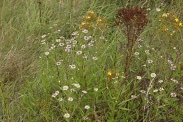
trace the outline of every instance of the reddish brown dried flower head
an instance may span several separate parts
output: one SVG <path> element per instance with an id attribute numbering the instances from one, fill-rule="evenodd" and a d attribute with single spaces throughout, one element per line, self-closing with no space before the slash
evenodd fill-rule
<path id="1" fill-rule="evenodd" d="M 119 9 L 116 17 L 116 23 L 117 25 L 121 25 L 123 22 L 125 26 L 132 26 L 139 29 L 143 29 L 147 24 L 148 20 L 147 21 L 146 15 L 142 8 L 138 7 L 134 7 L 136 8 L 125 8 Z"/>
<path id="2" fill-rule="evenodd" d="M 129 74 L 129 71 L 132 60 L 133 54 L 133 48 L 135 44 L 136 41 L 142 32 L 146 25 L 147 25 L 148 21 L 146 17 L 146 15 L 142 8 L 138 7 L 134 7 L 136 8 L 125 8 L 119 9 L 117 14 L 116 17 L 116 24 L 121 27 L 120 25 L 123 23 L 125 25 L 121 28 L 127 39 L 128 42 L 126 46 L 127 50 L 128 54 L 127 52 L 126 59 L 125 71 L 124 73 L 126 78 Z"/>

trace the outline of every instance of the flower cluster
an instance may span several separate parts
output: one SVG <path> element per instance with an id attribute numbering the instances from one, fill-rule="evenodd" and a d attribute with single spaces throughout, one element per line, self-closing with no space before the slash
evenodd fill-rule
<path id="1" fill-rule="evenodd" d="M 168 34 L 172 36 L 173 35 L 177 32 L 180 32 L 182 30 L 183 22 L 183 21 L 179 20 L 179 18 L 178 18 L 172 13 L 163 13 L 160 18 L 159 20 L 161 24 L 161 30 L 168 33 Z"/>
<path id="2" fill-rule="evenodd" d="M 170 65 L 170 69 L 172 70 L 176 70 L 176 64 L 175 66 L 171 60 L 168 60 L 168 62 Z"/>
<path id="3" fill-rule="evenodd" d="M 64 85 L 62 86 L 60 90 L 55 91 L 52 95 L 53 98 L 57 100 L 60 104 L 61 105 L 69 104 L 70 103 L 71 105 L 75 105 L 72 103 L 77 103 L 79 98 L 77 97 L 82 97 L 86 95 L 87 95 L 88 92 L 85 90 L 81 90 L 81 86 L 80 84 L 75 82 L 76 83 L 72 83 L 70 86 Z M 71 114 L 70 110 L 72 109 L 71 108 L 67 107 L 67 106 L 65 107 L 69 109 L 64 110 L 68 112 L 64 114 L 63 117 L 67 119 L 68 117 L 69 119 L 71 115 L 70 112 Z M 83 106 L 83 109 L 89 110 L 90 109 L 90 105 L 87 105 Z M 95 87 L 93 90 L 93 91 L 97 92 L 98 90 L 99 89 Z M 59 92 L 62 92 L 62 94 L 59 94 Z"/>
<path id="4" fill-rule="evenodd" d="M 84 19 L 82 23 L 81 24 L 80 28 L 85 29 L 90 29 L 88 30 L 92 29 L 90 30 L 95 29 L 104 30 L 108 25 L 107 19 L 104 17 L 98 17 L 96 13 L 95 12 L 90 10 L 91 11 L 87 11 L 85 16 L 83 17 Z"/>
<path id="5" fill-rule="evenodd" d="M 119 75 L 119 71 L 117 70 L 109 70 L 107 73 L 107 80 L 112 81 L 110 80 L 118 79 Z"/>
<path id="6" fill-rule="evenodd" d="M 124 24 L 127 28 L 132 29 L 131 31 L 134 33 L 131 33 L 133 37 L 136 34 L 138 38 L 139 35 L 147 24 L 148 22 L 146 15 L 146 14 L 143 10 L 143 9 L 139 7 L 135 7 L 133 8 L 125 8 L 119 9 L 117 14 L 116 17 L 116 23 L 117 25 L 121 25 L 123 22 Z"/>
<path id="7" fill-rule="evenodd" d="M 90 77 L 92 76 L 90 72 L 87 68 L 95 70 L 91 68 L 97 64 L 95 63 L 100 61 L 99 55 L 101 54 L 96 47 L 98 42 L 103 43 L 105 39 L 104 35 L 95 36 L 91 30 L 85 29 L 83 28 L 77 31 L 77 30 L 72 32 L 69 37 L 60 34 L 62 29 L 54 29 L 58 26 L 56 24 L 51 28 L 56 31 L 45 34 L 41 36 L 41 44 L 46 48 L 43 54 L 43 58 L 47 60 L 48 68 L 52 69 L 51 72 L 56 72 L 51 78 L 59 82 L 54 82 L 54 90 L 50 96 L 55 101 L 61 106 L 64 106 L 62 115 L 65 119 L 69 119 L 74 116 L 72 115 L 73 109 L 76 104 L 82 102 L 78 107 L 83 108 L 84 114 L 87 118 L 89 112 L 93 109 L 93 100 L 83 104 L 82 99 L 88 99 L 88 94 L 95 93 L 99 92 L 99 88 L 97 84 L 93 83 L 90 83 L 91 86 L 87 85 L 88 79 L 85 77 Z M 93 14 L 95 13 L 91 12 L 91 11 L 86 14 L 92 17 L 86 21 L 91 23 L 97 18 L 96 22 L 99 18 Z"/>

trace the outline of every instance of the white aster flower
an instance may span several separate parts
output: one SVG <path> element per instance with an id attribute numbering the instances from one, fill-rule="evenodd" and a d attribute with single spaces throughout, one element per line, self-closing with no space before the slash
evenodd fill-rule
<path id="1" fill-rule="evenodd" d="M 56 92 L 52 94 L 52 97 L 55 98 L 59 93 L 59 91 L 54 91 Z"/>
<path id="2" fill-rule="evenodd" d="M 67 48 L 65 48 L 65 52 L 69 52 L 67 53 L 71 52 L 71 49 Z"/>
<path id="3" fill-rule="evenodd" d="M 150 8 L 145 9 L 148 11 L 149 11 L 152 9 Z"/>
<path id="4" fill-rule="evenodd" d="M 45 52 L 46 57 L 48 54 L 49 56 L 49 52 Z"/>
<path id="5" fill-rule="evenodd" d="M 98 88 L 94 88 L 94 91 L 98 91 Z"/>
<path id="6" fill-rule="evenodd" d="M 73 99 L 74 98 L 70 97 L 69 96 L 68 101 L 73 101 Z"/>
<path id="7" fill-rule="evenodd" d="M 170 69 L 172 70 L 176 70 L 176 66 L 174 65 L 172 65 Z"/>
<path id="8" fill-rule="evenodd" d="M 60 47 L 64 46 L 64 43 L 59 43 L 59 46 L 62 46 Z"/>
<path id="9" fill-rule="evenodd" d="M 60 42 L 62 40 L 60 39 L 56 39 L 56 42 Z"/>
<path id="10" fill-rule="evenodd" d="M 61 98 L 58 99 L 60 102 L 64 100 Z"/>
<path id="11" fill-rule="evenodd" d="M 140 80 L 143 78 L 141 76 L 137 76 L 137 79 Z"/>
<path id="12" fill-rule="evenodd" d="M 171 82 L 172 81 L 175 83 L 180 83 L 175 79 L 171 78 Z"/>
<path id="13" fill-rule="evenodd" d="M 82 93 L 87 94 L 87 91 L 83 90 Z"/>
<path id="14" fill-rule="evenodd" d="M 54 24 L 52 25 L 56 27 L 58 25 L 59 24 Z"/>
<path id="15" fill-rule="evenodd" d="M 144 90 L 140 90 L 141 93 L 146 93 L 146 91 Z"/>
<path id="16" fill-rule="evenodd" d="M 64 39 L 64 36 L 60 36 L 60 39 Z"/>
<path id="17" fill-rule="evenodd" d="M 59 93 L 59 91 L 54 92 L 58 95 Z"/>
<path id="18" fill-rule="evenodd" d="M 76 31 L 72 33 L 73 36 L 78 35 L 79 35 L 77 31 Z"/>
<path id="19" fill-rule="evenodd" d="M 67 86 L 63 86 L 63 90 L 68 90 L 69 87 Z"/>
<path id="20" fill-rule="evenodd" d="M 156 74 L 155 73 L 151 73 L 151 77 L 154 78 L 156 77 Z"/>
<path id="21" fill-rule="evenodd" d="M 77 88 L 80 88 L 80 84 L 76 83 L 71 84 L 73 85 Z"/>
<path id="22" fill-rule="evenodd" d="M 163 13 L 162 17 L 168 17 L 168 14 L 167 13 Z"/>
<path id="23" fill-rule="evenodd" d="M 45 35 L 40 36 L 43 38 L 44 38 L 47 36 Z"/>
<path id="24" fill-rule="evenodd" d="M 77 66 L 73 64 L 71 65 L 70 66 L 71 69 L 75 69 L 76 67 Z"/>
<path id="25" fill-rule="evenodd" d="M 61 65 L 61 62 L 56 62 L 57 67 L 58 66 Z"/>
<path id="26" fill-rule="evenodd" d="M 145 50 L 145 52 L 147 55 L 150 54 L 149 50 Z"/>
<path id="27" fill-rule="evenodd" d="M 100 40 L 101 38 L 103 41 L 104 37 L 105 36 L 100 36 Z"/>
<path id="28" fill-rule="evenodd" d="M 71 44 L 72 40 L 73 39 L 67 39 L 66 42 L 67 44 Z"/>
<path id="29" fill-rule="evenodd" d="M 135 95 L 131 95 L 131 98 L 137 98 L 137 96 Z"/>
<path id="30" fill-rule="evenodd" d="M 82 53 L 82 51 L 77 51 L 76 53 L 77 55 L 81 55 Z"/>
<path id="31" fill-rule="evenodd" d="M 170 93 L 171 97 L 176 97 L 177 96 L 176 93 L 171 93 L 171 95 Z"/>
<path id="32" fill-rule="evenodd" d="M 160 8 L 156 8 L 157 13 L 158 12 L 162 10 Z"/>
<path id="33" fill-rule="evenodd" d="M 84 40 L 89 40 L 91 38 L 88 36 L 84 36 Z"/>
<path id="34" fill-rule="evenodd" d="M 141 48 L 143 46 L 139 44 L 138 47 L 139 48 Z"/>
<path id="35" fill-rule="evenodd" d="M 148 60 L 148 63 L 153 63 L 153 60 Z"/>
<path id="36" fill-rule="evenodd" d="M 91 47 L 94 45 L 92 43 L 88 43 L 88 46 Z"/>
<path id="37" fill-rule="evenodd" d="M 83 49 L 87 47 L 85 45 L 81 45 L 81 49 Z"/>
<path id="38" fill-rule="evenodd" d="M 85 117 L 84 115 L 83 120 L 88 120 L 89 119 L 86 115 Z"/>
<path id="39" fill-rule="evenodd" d="M 153 92 L 158 92 L 158 89 L 154 89 Z"/>
<path id="40" fill-rule="evenodd" d="M 85 109 L 88 109 L 86 110 L 90 109 L 90 106 L 89 105 L 85 105 Z"/>
<path id="41" fill-rule="evenodd" d="M 88 30 L 85 29 L 81 31 L 84 33 L 88 33 Z"/>
<path id="42" fill-rule="evenodd" d="M 77 42 L 76 40 L 72 40 L 72 44 L 74 45 L 78 43 Z"/>
<path id="43" fill-rule="evenodd" d="M 139 52 L 137 52 L 133 53 L 137 56 L 139 55 Z"/>
<path id="44" fill-rule="evenodd" d="M 98 60 L 98 58 L 96 57 L 92 57 L 93 60 Z"/>
<path id="45" fill-rule="evenodd" d="M 54 94 L 52 94 L 52 97 L 55 98 L 57 96 L 54 92 Z"/>
<path id="46" fill-rule="evenodd" d="M 77 90 L 73 89 L 70 89 L 70 92 L 75 92 Z"/>
<path id="47" fill-rule="evenodd" d="M 160 87 L 162 88 L 159 88 L 159 90 L 160 92 L 164 91 L 164 88 Z"/>
<path id="48" fill-rule="evenodd" d="M 163 83 L 163 80 L 160 80 L 157 82 L 162 83 Z"/>
<path id="49" fill-rule="evenodd" d="M 169 64 L 172 64 L 172 61 L 171 60 L 167 60 Z"/>
<path id="50" fill-rule="evenodd" d="M 71 47 L 71 45 L 67 45 L 66 48 L 70 49 Z"/>
<path id="51" fill-rule="evenodd" d="M 64 114 L 65 119 L 66 118 L 69 118 L 71 116 L 69 115 L 71 114 L 68 113 Z"/>

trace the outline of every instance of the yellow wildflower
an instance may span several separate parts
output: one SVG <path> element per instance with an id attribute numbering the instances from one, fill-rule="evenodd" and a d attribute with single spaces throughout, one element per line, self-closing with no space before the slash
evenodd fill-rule
<path id="1" fill-rule="evenodd" d="M 109 81 L 111 81 L 117 78 L 118 78 L 119 74 L 119 71 L 117 70 L 108 70 L 107 73 L 107 78 L 105 78 Z"/>
<path id="2" fill-rule="evenodd" d="M 90 10 L 91 11 L 87 11 L 87 14 L 94 14 L 94 11 Z"/>
<path id="3" fill-rule="evenodd" d="M 168 31 L 170 29 L 166 28 L 165 27 L 165 31 Z"/>
<path id="4" fill-rule="evenodd" d="M 91 29 L 93 28 L 93 24 L 88 22 L 82 22 L 80 26 L 80 29 L 88 29 L 86 30 Z"/>
<path id="5" fill-rule="evenodd" d="M 90 17 L 90 19 L 95 20 L 97 19 L 97 15 L 93 12 L 95 11 L 87 11 L 87 17 Z"/>
<path id="6" fill-rule="evenodd" d="M 85 16 L 84 18 L 86 19 L 84 20 L 88 22 L 91 21 L 92 17 L 91 19 L 91 16 Z"/>
<path id="7" fill-rule="evenodd" d="M 183 26 L 182 21 L 181 23 L 180 21 L 179 26 Z"/>
<path id="8" fill-rule="evenodd" d="M 90 16 L 86 16 L 87 20 L 88 19 L 92 18 Z"/>
<path id="9" fill-rule="evenodd" d="M 109 75 L 107 76 L 109 76 L 113 75 L 112 74 L 111 70 L 110 72 L 109 70 L 107 74 Z"/>
<path id="10" fill-rule="evenodd" d="M 101 19 L 97 19 L 97 22 L 101 22 L 102 20 Z"/>
<path id="11" fill-rule="evenodd" d="M 98 28 L 102 29 L 102 30 L 107 27 L 108 23 L 106 19 L 103 17 L 102 18 L 98 18 L 96 22 L 97 22 L 97 24 Z"/>
<path id="12" fill-rule="evenodd" d="M 174 21 L 179 22 L 179 19 L 177 18 L 174 19 L 176 20 Z"/>
<path id="13" fill-rule="evenodd" d="M 85 22 L 82 22 L 81 25 L 85 25 Z"/>
<path id="14" fill-rule="evenodd" d="M 113 72 L 114 71 L 108 71 L 107 74 L 107 80 L 111 81 L 115 76 Z"/>

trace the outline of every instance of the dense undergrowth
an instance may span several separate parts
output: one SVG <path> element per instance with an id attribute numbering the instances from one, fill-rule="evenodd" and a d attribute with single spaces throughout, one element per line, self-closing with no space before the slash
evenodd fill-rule
<path id="1" fill-rule="evenodd" d="M 0 121 L 31 121 L 35 122 L 46 121 L 71 122 L 90 121 L 103 122 L 107 121 L 112 122 L 124 122 L 128 121 L 143 122 L 179 122 L 183 121 L 183 57 L 182 53 L 183 35 L 182 37 L 183 25 L 181 0 L 177 1 L 171 1 L 157 2 L 141 0 L 137 2 L 132 0 L 128 1 L 110 0 L 64 0 L 60 1 L 56 0 L 34 0 L 30 1 L 18 0 L 10 1 L 2 0 L 0 3 L 0 31 L 1 29 L 0 41 Z"/>

